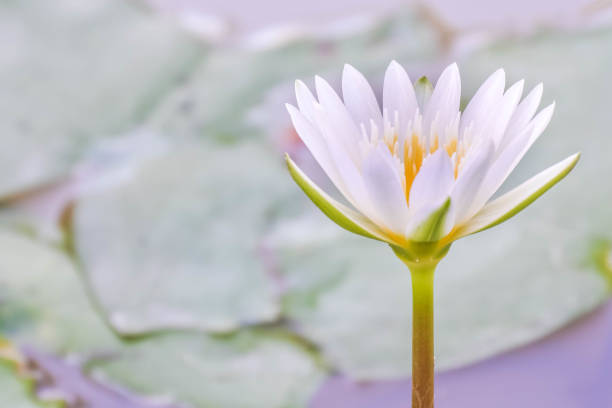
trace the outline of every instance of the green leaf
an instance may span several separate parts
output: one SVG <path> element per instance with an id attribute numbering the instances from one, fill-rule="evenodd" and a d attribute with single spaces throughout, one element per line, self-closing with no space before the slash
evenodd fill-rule
<path id="1" fill-rule="evenodd" d="M 286 336 L 277 336 L 269 331 L 248 331 L 232 336 L 213 338 L 197 332 L 170 333 L 122 342 L 112 333 L 92 307 L 86 296 L 86 291 L 68 257 L 60 251 L 9 231 L 0 230 L 0 245 L 5 253 L 0 258 L 0 332 L 14 342 L 27 344 L 48 353 L 85 357 L 94 355 L 109 357 L 92 359 L 87 366 L 92 372 L 124 390 L 148 396 L 163 396 L 179 404 L 188 404 L 193 407 L 232 406 L 278 408 L 304 406 L 326 374 L 312 353 Z M 0 351 L 0 407 L 28 408 L 36 405 L 28 402 L 27 396 L 30 390 L 15 379 L 14 373 L 6 371 Z M 94 397 L 79 389 L 81 400 L 95 405 Z"/>
<path id="2" fill-rule="evenodd" d="M 84 152 L 96 142 L 137 126 L 158 101 L 193 67 L 203 54 L 205 47 L 166 17 L 156 15 L 131 2 L 120 0 L 92 0 L 85 2 L 66 0 L 42 2 L 36 0 L 4 1 L 0 4 L 0 37 L 6 38 L 10 46 L 0 57 L 0 111 L 3 117 L 0 123 L 0 134 L 3 147 L 0 151 L 0 196 L 13 195 L 65 177 Z"/>
<path id="3" fill-rule="evenodd" d="M 15 233 L 0 229 L 0 245 L 3 249 L 3 253 L 0 257 L 0 296 L 2 303 L 0 310 L 0 333 L 16 343 L 24 343 L 53 352 L 88 352 L 93 349 L 113 346 L 118 342 L 98 315 L 86 295 L 86 288 L 79 279 L 77 271 L 69 258 L 60 251 Z"/>
<path id="4" fill-rule="evenodd" d="M 597 306 L 609 295 L 604 281 L 583 264 L 583 248 L 570 245 L 572 236 L 565 233 L 553 242 L 549 240 L 550 230 L 543 233 L 541 226 L 530 226 L 526 223 L 515 224 L 515 230 L 494 230 L 458 241 L 437 269 L 435 286 L 436 346 L 436 365 L 440 371 L 483 359 L 542 337 Z M 351 377 L 362 380 L 386 379 L 409 375 L 411 363 L 410 349 L 411 333 L 411 287 L 409 271 L 387 246 L 358 237 L 327 235 L 326 240 L 317 235 L 303 236 L 309 231 L 321 231 L 324 226 L 315 224 L 308 227 L 297 242 L 279 240 L 279 265 L 289 290 L 284 298 L 284 310 L 298 332 L 319 344 L 325 356 L 336 369 Z"/>
<path id="5" fill-rule="evenodd" d="M 324 378 L 324 373 L 313 358 L 295 345 L 287 341 L 262 334 L 245 332 L 228 338 L 215 339 L 191 334 L 171 334 L 160 336 L 126 347 L 121 357 L 107 362 L 100 362 L 90 367 L 95 377 L 131 390 L 141 395 L 186 403 L 194 407 L 226 407 L 267 408 L 306 407 L 308 400 Z"/>
<path id="6" fill-rule="evenodd" d="M 246 144 L 232 149 L 198 145 L 186 147 L 149 162 L 140 168 L 128 182 L 100 193 L 83 198 L 77 202 L 74 218 L 75 250 L 94 293 L 114 328 L 124 334 L 138 334 L 167 329 L 198 329 L 223 332 L 233 330 L 241 326 L 273 321 L 278 318 L 277 285 L 269 276 L 267 254 L 262 242 L 268 223 L 272 222 L 283 204 L 298 194 L 291 194 L 291 181 L 281 166 L 280 158 L 252 144 Z"/>
<path id="7" fill-rule="evenodd" d="M 5 362 L 0 359 L 0 390 L 3 390 L 0 394 L 0 406 L 14 408 L 40 408 L 45 406 L 50 407 L 49 405 L 44 405 L 35 402 L 29 384 L 24 382 L 16 377 L 14 370 Z"/>
<path id="8" fill-rule="evenodd" d="M 349 62 L 365 73 L 379 73 L 395 58 L 401 63 L 420 63 L 432 61 L 440 55 L 437 32 L 409 7 L 391 16 L 380 18 L 365 27 L 355 27 L 353 32 L 333 35 L 324 39 L 318 36 L 288 37 L 284 43 L 280 35 L 277 39 L 282 43 L 278 46 L 257 47 L 253 44 L 239 48 L 220 47 L 212 50 L 186 83 L 174 92 L 149 115 L 145 124 L 163 133 L 186 139 L 197 137 L 212 139 L 221 144 L 229 144 L 256 136 L 269 138 L 288 131 L 291 125 L 283 104 L 294 99 L 294 83 L 297 78 L 310 82 L 317 73 L 332 81 L 339 76 L 343 64 Z"/>

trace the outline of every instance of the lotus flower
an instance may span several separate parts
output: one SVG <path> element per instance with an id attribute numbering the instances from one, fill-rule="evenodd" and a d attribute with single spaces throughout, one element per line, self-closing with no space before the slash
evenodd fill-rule
<path id="1" fill-rule="evenodd" d="M 460 78 L 457 64 L 452 64 L 443 71 L 434 87 L 423 77 L 413 85 L 404 69 L 396 62 L 391 62 L 385 74 L 382 110 L 365 77 L 350 65 L 345 65 L 342 81 L 343 101 L 326 81 L 319 77 L 315 78 L 317 99 L 301 81 L 296 82 L 297 107 L 287 105 L 295 129 L 321 167 L 345 199 L 346 205 L 333 198 L 310 180 L 287 155 L 286 160 L 293 178 L 315 204 L 341 227 L 358 234 L 389 243 L 397 256 L 410 268 L 412 279 L 413 303 L 412 378 L 412 408 L 434 408 L 433 282 L 435 268 L 455 240 L 501 223 L 519 212 L 568 174 L 577 162 L 580 154 L 575 154 L 550 167 L 498 198 L 491 199 L 548 124 L 554 111 L 554 103 L 536 113 L 542 94 L 542 86 L 538 85 L 522 100 L 524 81 L 519 81 L 505 90 L 505 73 L 501 69 L 493 73 L 478 90 L 463 112 L 460 111 Z"/>
<path id="2" fill-rule="evenodd" d="M 577 162 L 580 154 L 575 154 L 550 167 L 498 198 L 491 199 L 528 150 L 548 125 L 554 110 L 554 103 L 536 113 L 542 94 L 542 84 L 538 85 L 521 100 L 525 81 L 519 81 L 505 90 L 505 72 L 500 68 L 483 83 L 464 110 L 460 111 L 460 75 L 456 64 L 450 65 L 442 72 L 434 89 L 426 78 L 422 78 L 413 85 L 406 71 L 394 60 L 386 69 L 381 109 L 374 93 L 364 76 L 350 65 L 345 65 L 342 80 L 343 100 L 323 78 L 315 77 L 317 99 L 302 81 L 297 81 L 295 88 L 298 108 L 287 105 L 295 130 L 347 203 L 341 203 L 313 183 L 303 171 L 287 156 L 286 160 L 293 178 L 316 205 L 337 224 L 352 232 L 389 243 L 395 248 L 409 249 L 422 242 L 438 242 L 441 248 L 457 239 L 499 224 L 522 210 L 565 176 Z"/>

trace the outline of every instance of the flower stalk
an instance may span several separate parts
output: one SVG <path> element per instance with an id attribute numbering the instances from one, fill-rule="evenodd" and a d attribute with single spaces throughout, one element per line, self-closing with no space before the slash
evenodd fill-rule
<path id="1" fill-rule="evenodd" d="M 449 251 L 450 245 L 440 247 L 438 243 L 429 243 L 413 244 L 410 251 L 405 249 L 391 246 L 397 257 L 409 268 L 411 276 L 413 303 L 412 314 L 413 321 L 412 334 L 412 408 L 434 408 L 434 402 L 434 309 L 434 280 L 435 270 L 439 262 Z"/>
<path id="2" fill-rule="evenodd" d="M 433 290 L 435 265 L 415 266 L 410 269 L 412 282 L 413 302 L 412 360 L 412 408 L 433 408 L 434 404 L 434 333 Z"/>

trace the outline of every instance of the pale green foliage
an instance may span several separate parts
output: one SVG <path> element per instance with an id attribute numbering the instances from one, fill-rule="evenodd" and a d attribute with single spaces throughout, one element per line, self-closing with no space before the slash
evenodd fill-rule
<path id="1" fill-rule="evenodd" d="M 0 36 L 7 41 L 0 58 L 0 108 L 3 116 L 0 125 L 3 147 L 0 151 L 0 197 L 64 177 L 87 148 L 99 139 L 111 136 L 137 126 L 156 103 L 190 68 L 202 55 L 204 46 L 168 20 L 146 12 L 134 3 L 120 0 L 56 0 L 49 2 L 34 0 L 4 1 L 0 6 Z"/>

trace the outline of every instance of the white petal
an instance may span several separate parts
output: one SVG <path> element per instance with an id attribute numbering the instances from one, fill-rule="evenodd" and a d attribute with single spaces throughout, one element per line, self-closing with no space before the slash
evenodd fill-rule
<path id="1" fill-rule="evenodd" d="M 550 121 L 554 108 L 554 102 L 539 113 L 520 135 L 516 136 L 497 158 L 489 170 L 472 204 L 467 216 L 471 218 L 490 198 L 501 186 L 543 131 Z"/>
<path id="2" fill-rule="evenodd" d="M 546 128 L 550 122 L 556 105 L 555 102 L 553 102 L 537 114 L 535 118 L 532 121 L 534 128 L 530 142 L 528 148 L 533 144 Z"/>
<path id="3" fill-rule="evenodd" d="M 425 158 L 421 167 L 413 182 L 409 196 L 409 207 L 415 211 L 429 204 L 435 208 L 439 207 L 448 196 L 455 180 L 452 165 L 449 157 L 444 149 L 438 149 L 434 154 L 430 155 Z"/>
<path id="4" fill-rule="evenodd" d="M 497 109 L 491 119 L 490 124 L 485 131 L 488 137 L 489 137 L 494 141 L 496 149 L 498 148 L 504 135 L 509 122 L 516 109 L 521 97 L 524 85 L 524 80 L 521 80 L 510 87 L 503 96 Z"/>
<path id="5" fill-rule="evenodd" d="M 360 235 L 387 242 L 392 241 L 383 234 L 376 225 L 369 221 L 366 217 L 350 208 L 336 201 L 316 185 L 291 159 L 287 154 L 286 160 L 290 173 L 296 182 L 313 202 L 331 219 L 343 228 Z"/>
<path id="6" fill-rule="evenodd" d="M 474 95 L 466 107 L 462 115 L 462 121 L 459 133 L 463 134 L 465 128 L 472 123 L 478 131 L 483 124 L 483 120 L 487 118 L 489 113 L 497 104 L 503 95 L 505 84 L 505 73 L 503 69 L 499 69 L 487 78 Z"/>
<path id="7" fill-rule="evenodd" d="M 358 141 L 361 134 L 351 116 L 340 98 L 329 84 L 322 78 L 316 75 L 315 82 L 319 103 L 327 113 L 329 119 L 329 123 L 337 137 L 345 143 L 346 149 L 356 163 L 361 163 L 361 155 L 358 148 Z"/>
<path id="8" fill-rule="evenodd" d="M 469 152 L 464 164 L 454 185 L 451 194 L 451 204 L 455 218 L 455 225 L 464 221 L 474 198 L 486 174 L 494 152 L 493 142 L 489 140 L 474 148 L 475 150 Z"/>
<path id="9" fill-rule="evenodd" d="M 374 93 L 364 76 L 351 65 L 346 64 L 343 71 L 342 84 L 343 97 L 345 104 L 357 125 L 363 124 L 369 126 L 370 120 L 373 120 L 380 130 L 383 128 L 382 115 Z"/>
<path id="10" fill-rule="evenodd" d="M 433 120 L 436 120 L 441 130 L 446 127 L 446 125 L 456 118 L 459 110 L 461 88 L 460 77 L 457 65 L 454 63 L 447 67 L 440 76 L 437 82 L 431 97 L 424 110 L 423 123 L 423 130 L 425 135 L 429 136 Z"/>
<path id="11" fill-rule="evenodd" d="M 533 126 L 529 126 L 522 134 L 515 138 L 507 148 L 498 156 L 489 169 L 481 185 L 465 215 L 466 219 L 471 217 L 479 211 L 489 199 L 500 187 L 516 166 L 528 149 L 530 139 L 533 132 Z"/>
<path id="12" fill-rule="evenodd" d="M 309 121 L 313 123 L 315 122 L 314 111 L 314 106 L 317 102 L 316 100 L 306 85 L 301 81 L 297 80 L 295 83 L 295 90 L 297 103 L 299 109 L 302 113 Z"/>
<path id="13" fill-rule="evenodd" d="M 323 137 L 326 142 L 330 156 L 337 170 L 341 180 L 338 187 L 340 191 L 353 206 L 363 212 L 367 213 L 372 211 L 372 207 L 370 203 L 369 197 L 359 170 L 347 151 L 344 143 L 336 137 L 329 123 L 329 119 L 326 111 L 319 105 L 315 105 L 315 115 L 319 129 L 321 129 Z"/>
<path id="14" fill-rule="evenodd" d="M 417 103 L 414 89 L 411 81 L 408 75 L 402 66 L 395 61 L 392 61 L 387 68 L 384 81 L 383 98 L 383 110 L 388 115 L 388 119 L 393 125 L 396 111 L 399 119 L 399 129 L 395 129 L 401 137 L 405 136 L 406 129 L 408 122 L 413 119 L 417 108 Z"/>
<path id="15" fill-rule="evenodd" d="M 327 148 L 327 144 L 320 132 L 303 114 L 290 104 L 285 104 L 291 118 L 294 127 L 299 136 L 311 153 L 317 162 L 340 191 L 344 190 L 344 185 Z"/>
<path id="16" fill-rule="evenodd" d="M 497 151 L 507 127 L 521 97 L 524 81 L 519 81 L 510 87 L 497 102 L 487 111 L 481 110 L 481 117 L 476 120 L 470 136 L 472 143 L 477 142 L 482 139 L 488 139 L 492 140 Z"/>
<path id="17" fill-rule="evenodd" d="M 409 222 L 406 228 L 406 236 L 412 235 L 415 229 L 435 211 L 439 208 L 448 197 L 453 186 L 454 182 L 454 173 L 450 159 L 444 149 L 439 149 L 433 154 L 425 158 L 423 163 L 412 185 L 409 197 L 409 211 L 410 217 Z M 447 213 L 445 226 L 443 227 L 444 235 L 451 229 L 446 227 L 452 227 L 453 217 L 449 218 Z"/>
<path id="18" fill-rule="evenodd" d="M 510 143 L 512 137 L 522 132 L 534 115 L 540 103 L 543 91 L 543 85 L 540 83 L 521 101 L 514 113 L 509 123 L 500 148 L 502 149 Z"/>
<path id="19" fill-rule="evenodd" d="M 397 233 L 403 234 L 408 217 L 408 209 L 403 188 L 398 174 L 396 170 L 390 163 L 389 159 L 385 155 L 391 156 L 388 149 L 384 144 L 379 144 L 364 160 L 362 170 L 362 175 L 374 207 L 376 214 L 371 214 L 374 219 L 380 219 L 386 227 Z"/>
<path id="20" fill-rule="evenodd" d="M 534 201 L 569 173 L 573 169 L 579 158 L 580 154 L 575 154 L 552 166 L 533 177 L 511 191 L 489 203 L 478 212 L 469 222 L 459 229 L 453 239 L 457 239 L 470 234 L 490 228 L 512 217 Z"/>

